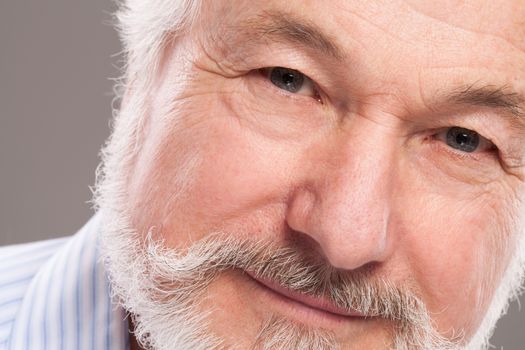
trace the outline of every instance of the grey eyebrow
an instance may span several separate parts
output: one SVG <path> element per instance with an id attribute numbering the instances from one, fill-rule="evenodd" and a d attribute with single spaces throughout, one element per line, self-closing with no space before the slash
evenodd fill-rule
<path id="1" fill-rule="evenodd" d="M 284 41 L 293 42 L 309 49 L 320 52 L 333 58 L 339 61 L 343 61 L 343 50 L 336 44 L 335 40 L 325 33 L 318 27 L 314 24 L 306 20 L 297 18 L 293 15 L 279 12 L 265 12 L 257 16 L 242 22 L 238 28 L 248 37 L 255 35 L 259 38 L 269 38 L 275 41 Z"/>
<path id="2" fill-rule="evenodd" d="M 522 122 L 525 128 L 525 97 L 519 93 L 511 90 L 508 86 L 502 86 L 500 87 L 492 85 L 478 86 L 470 85 L 459 89 L 448 96 L 447 100 L 452 103 L 482 107 L 485 107 L 503 110 L 516 117 Z"/>

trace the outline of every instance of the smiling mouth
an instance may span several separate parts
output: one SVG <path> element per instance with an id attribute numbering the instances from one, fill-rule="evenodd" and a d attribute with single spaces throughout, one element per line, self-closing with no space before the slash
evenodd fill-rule
<path id="1" fill-rule="evenodd" d="M 264 288 L 291 302 L 298 304 L 302 307 L 312 311 L 324 314 L 326 316 L 349 319 L 350 318 L 354 319 L 358 318 L 367 319 L 374 317 L 354 310 L 345 309 L 337 306 L 325 298 L 319 298 L 311 296 L 286 288 L 271 280 L 254 276 L 256 275 L 246 270 L 246 274 L 250 277 L 263 288 Z"/>

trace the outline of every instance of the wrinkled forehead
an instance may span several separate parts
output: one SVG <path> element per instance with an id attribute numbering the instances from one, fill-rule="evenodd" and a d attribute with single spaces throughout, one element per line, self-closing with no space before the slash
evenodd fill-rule
<path id="1" fill-rule="evenodd" d="M 469 31 L 491 36 L 499 37 L 520 50 L 525 52 L 525 1 L 521 0 L 504 0 L 500 1 L 480 0 L 442 0 L 438 1 L 416 0 L 405 0 L 406 5 L 413 10 L 428 18 L 431 21 L 441 22 L 446 25 Z"/>
<path id="2" fill-rule="evenodd" d="M 231 1 L 207 3 L 208 11 L 218 22 L 211 31 L 220 33 L 232 52 L 241 55 L 263 56 L 265 46 L 256 40 L 262 37 L 269 41 L 286 38 L 286 42 L 308 47 L 317 60 L 320 56 L 336 58 L 328 66 L 347 81 L 351 77 L 356 88 L 365 87 L 364 93 L 389 93 L 395 90 L 400 99 L 410 101 L 418 91 L 432 97 L 442 91 L 449 91 L 462 84 L 469 85 L 508 87 L 510 91 L 525 95 L 525 0 L 504 0 L 495 2 L 490 0 L 387 0 L 282 1 L 274 0 L 259 2 L 238 0 L 235 7 Z M 259 50 L 247 51 L 258 44 Z M 390 91 L 378 91 L 388 85 Z M 428 96 L 420 96 L 424 101 Z M 369 82 L 376 82 L 375 87 Z"/>
<path id="3" fill-rule="evenodd" d="M 330 27 L 336 27 L 343 33 L 345 28 L 339 25 L 349 24 L 359 18 L 363 21 L 379 27 L 390 26 L 394 29 L 407 29 L 399 25 L 403 22 L 412 27 L 415 34 L 418 29 L 423 31 L 416 34 L 431 34 L 431 29 L 440 27 L 475 33 L 497 37 L 508 42 L 525 52 L 525 0 L 502 0 L 498 1 L 486 0 L 381 0 L 376 1 L 360 0 L 353 1 L 337 0 L 322 2 L 309 0 L 295 1 L 270 0 L 262 2 L 256 2 L 244 0 L 237 1 L 213 2 L 211 14 L 226 24 L 229 20 L 238 20 L 270 11 L 280 10 L 285 13 L 290 13 Z M 229 13 L 232 17 L 220 17 Z M 210 2 L 204 4 L 210 7 Z"/>

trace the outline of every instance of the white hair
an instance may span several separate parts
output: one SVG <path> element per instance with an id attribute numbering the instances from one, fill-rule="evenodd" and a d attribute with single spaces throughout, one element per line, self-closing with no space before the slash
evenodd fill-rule
<path id="1" fill-rule="evenodd" d="M 168 41 L 174 40 L 189 29 L 199 11 L 200 1 L 194 0 L 159 0 L 155 1 L 131 0 L 122 0 L 116 14 L 117 26 L 123 46 L 125 57 L 125 78 L 127 83 L 144 83 L 149 84 L 159 66 L 161 54 Z"/>
<path id="2" fill-rule="evenodd" d="M 149 115 L 148 100 L 154 78 L 158 72 L 163 51 L 167 45 L 187 32 L 195 20 L 201 4 L 200 0 L 158 0 L 151 2 L 140 0 L 117 0 L 118 8 L 115 14 L 115 26 L 121 39 L 123 64 L 120 77 L 116 79 L 114 90 L 112 132 L 101 152 L 102 161 L 96 171 L 96 184 L 93 190 L 94 194 L 92 202 L 96 209 L 126 203 L 124 195 L 129 172 L 142 143 L 142 128 L 145 118 Z M 123 99 L 126 103 L 118 103 Z"/>
<path id="3" fill-rule="evenodd" d="M 478 349 L 488 349 L 490 346 L 490 340 L 496 328 L 497 322 L 500 318 L 506 314 L 508 310 L 511 301 L 518 300 L 519 296 L 523 293 L 523 286 L 525 274 L 525 222 L 523 219 L 520 226 L 522 230 L 517 238 L 516 247 L 507 247 L 508 251 L 512 251 L 512 255 L 501 280 L 493 296 L 489 307 L 480 325 L 471 340 L 469 349 L 477 350 Z"/>

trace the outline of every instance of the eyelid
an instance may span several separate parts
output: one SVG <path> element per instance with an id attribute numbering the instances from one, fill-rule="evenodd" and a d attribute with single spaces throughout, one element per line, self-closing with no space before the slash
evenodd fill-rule
<path id="1" fill-rule="evenodd" d="M 480 144 L 479 149 L 472 152 L 466 152 L 455 149 L 447 145 L 447 138 L 446 134 L 452 127 L 448 127 L 446 128 L 440 129 L 435 132 L 433 138 L 440 141 L 440 145 L 436 145 L 442 150 L 456 158 L 460 160 L 470 160 L 480 161 L 483 156 L 500 157 L 499 154 L 500 153 L 498 148 L 492 141 L 480 134 L 476 131 L 471 129 L 467 129 L 479 134 Z"/>
<path id="2" fill-rule="evenodd" d="M 278 67 L 273 65 L 272 67 L 268 67 L 260 68 L 259 71 L 268 81 L 271 81 L 271 75 L 272 69 L 279 68 L 288 69 L 296 72 L 302 75 L 304 79 L 303 85 L 299 91 L 294 93 L 288 92 L 293 95 L 307 96 L 312 98 L 316 100 L 321 103 L 323 103 L 319 86 L 315 82 L 315 81 L 305 74 L 299 70 L 287 67 L 282 66 Z"/>

